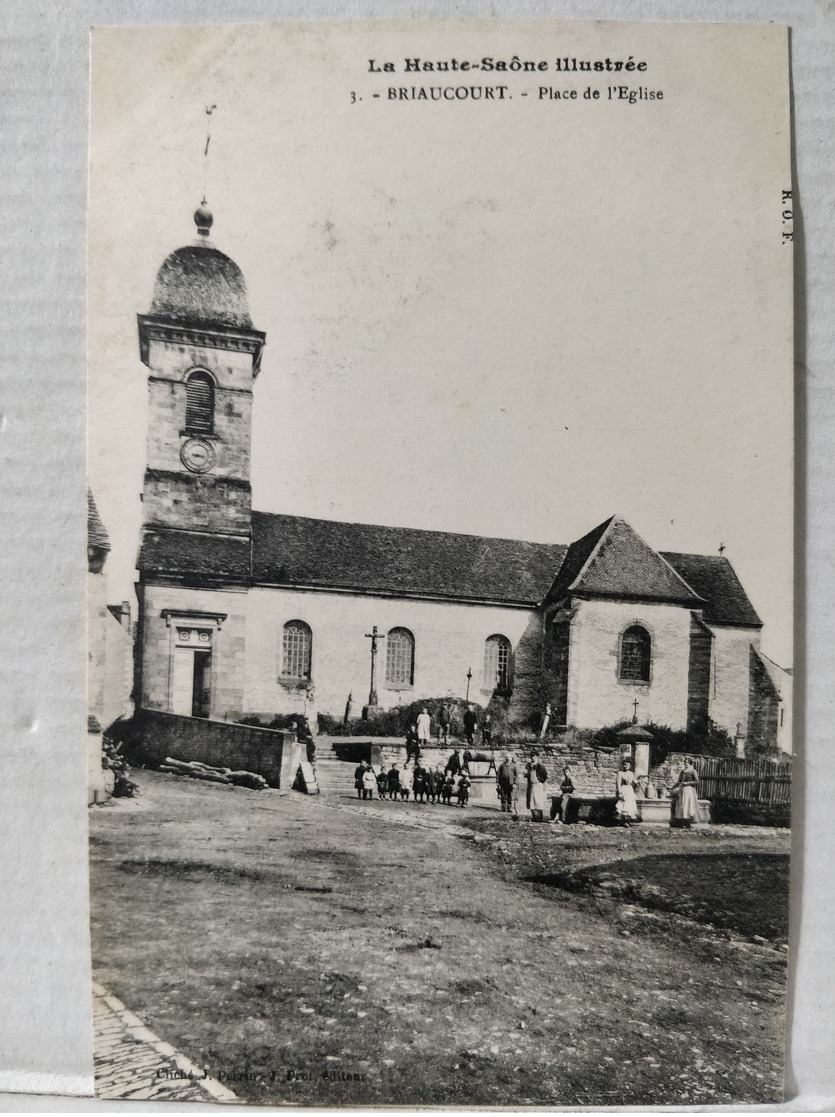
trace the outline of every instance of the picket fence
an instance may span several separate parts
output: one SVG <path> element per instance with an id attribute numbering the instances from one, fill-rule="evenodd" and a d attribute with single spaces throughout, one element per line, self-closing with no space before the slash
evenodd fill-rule
<path id="1" fill-rule="evenodd" d="M 726 801 L 790 806 L 791 801 L 791 763 L 759 759 L 755 760 L 717 757 L 697 757 L 695 765 L 699 774 L 699 796 L 706 799 Z"/>

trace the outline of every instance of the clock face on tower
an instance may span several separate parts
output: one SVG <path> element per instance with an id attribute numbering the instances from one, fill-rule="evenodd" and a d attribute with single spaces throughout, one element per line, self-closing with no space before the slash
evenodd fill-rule
<path id="1" fill-rule="evenodd" d="M 215 462 L 215 450 L 209 442 L 198 438 L 190 438 L 182 446 L 180 456 L 183 465 L 193 473 L 204 473 L 210 470 Z"/>

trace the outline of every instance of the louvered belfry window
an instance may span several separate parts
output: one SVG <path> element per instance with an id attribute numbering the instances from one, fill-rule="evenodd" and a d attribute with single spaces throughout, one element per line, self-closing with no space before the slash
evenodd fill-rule
<path id="1" fill-rule="evenodd" d="M 414 638 L 411 632 L 404 628 L 394 628 L 389 631 L 386 643 L 386 662 L 385 679 L 387 683 L 402 686 L 412 686 L 414 681 Z"/>
<path id="2" fill-rule="evenodd" d="M 186 384 L 186 429 L 192 432 L 214 434 L 214 385 L 208 373 L 198 371 L 191 374 Z"/>
<path id="3" fill-rule="evenodd" d="M 620 669 L 619 673 L 621 679 L 632 681 L 650 682 L 651 650 L 651 638 L 646 629 L 639 625 L 633 625 L 624 632 L 621 640 Z"/>
<path id="4" fill-rule="evenodd" d="M 484 654 L 483 685 L 485 689 L 497 689 L 503 691 L 509 689 L 510 673 L 510 642 L 504 635 L 496 634 L 489 637 L 485 643 Z"/>

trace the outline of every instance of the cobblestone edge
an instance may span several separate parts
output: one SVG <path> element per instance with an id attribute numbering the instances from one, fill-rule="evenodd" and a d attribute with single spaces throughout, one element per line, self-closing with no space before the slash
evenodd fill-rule
<path id="1" fill-rule="evenodd" d="M 93 994 L 101 999 L 117 1016 L 127 1032 L 137 1041 L 153 1049 L 165 1060 L 171 1063 L 185 1074 L 193 1077 L 185 1080 L 201 1088 L 215 1101 L 226 1102 L 241 1102 L 236 1094 L 211 1077 L 204 1077 L 204 1071 L 196 1066 L 189 1058 L 155 1035 L 118 999 L 99 983 L 93 981 Z"/>

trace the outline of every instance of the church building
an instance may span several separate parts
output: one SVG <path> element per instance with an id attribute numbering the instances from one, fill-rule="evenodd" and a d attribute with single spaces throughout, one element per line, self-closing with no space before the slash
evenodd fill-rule
<path id="1" fill-rule="evenodd" d="M 369 696 L 372 643 L 376 655 L 376 705 L 385 710 L 423 697 L 468 696 L 484 706 L 496 694 L 507 697 L 511 722 L 532 723 L 550 702 L 553 723 L 593 729 L 628 718 L 639 701 L 641 719 L 676 728 L 696 728 L 711 719 L 734 735 L 746 733 L 756 700 L 761 622 L 727 558 L 716 556 L 656 552 L 621 516 L 611 516 L 582 538 L 565 545 L 341 522 L 253 511 L 250 476 L 252 407 L 265 337 L 252 323 L 242 271 L 210 241 L 212 216 L 204 204 L 196 211 L 197 241 L 172 253 L 158 270 L 150 313 L 138 316 L 140 356 L 148 370 L 149 416 L 139 571 L 138 704 L 144 708 L 212 719 L 271 718 L 305 709 L 341 718 L 350 694 L 357 714 Z"/>

